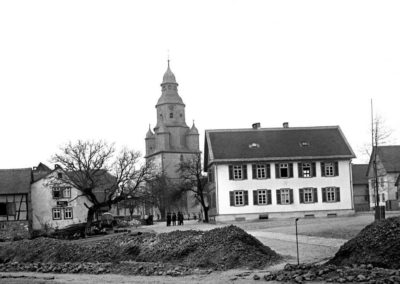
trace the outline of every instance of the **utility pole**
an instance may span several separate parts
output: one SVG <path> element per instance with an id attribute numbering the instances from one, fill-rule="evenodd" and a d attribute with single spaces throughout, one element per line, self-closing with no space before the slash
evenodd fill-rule
<path id="1" fill-rule="evenodd" d="M 378 179 L 377 162 L 376 163 L 377 158 L 378 144 L 378 124 L 377 126 L 376 124 L 374 128 L 373 106 L 373 102 L 371 98 L 371 125 L 372 151 L 371 155 L 373 155 L 372 159 L 373 165 L 373 182 L 372 184 L 374 188 L 375 196 L 375 220 L 381 220 L 381 213 L 379 203 Z"/>

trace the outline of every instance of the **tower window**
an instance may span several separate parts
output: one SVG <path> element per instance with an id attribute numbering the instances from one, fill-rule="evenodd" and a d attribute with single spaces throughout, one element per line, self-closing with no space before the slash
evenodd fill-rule
<path id="1" fill-rule="evenodd" d="M 170 113 L 169 116 L 171 118 L 173 118 L 173 113 Z"/>
<path id="2" fill-rule="evenodd" d="M 183 117 L 183 114 L 181 112 L 180 117 Z"/>

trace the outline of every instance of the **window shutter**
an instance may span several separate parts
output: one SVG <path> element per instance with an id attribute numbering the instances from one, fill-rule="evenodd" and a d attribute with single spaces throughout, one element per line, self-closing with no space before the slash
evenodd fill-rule
<path id="1" fill-rule="evenodd" d="M 279 165 L 279 163 L 276 163 L 275 166 L 275 170 L 276 178 L 280 178 Z"/>
<path id="2" fill-rule="evenodd" d="M 253 179 L 257 179 L 256 170 L 256 164 L 252 164 L 252 177 Z"/>
<path id="3" fill-rule="evenodd" d="M 253 203 L 254 205 L 258 205 L 258 191 L 257 190 L 253 190 Z"/>
<path id="4" fill-rule="evenodd" d="M 322 188 L 322 200 L 323 202 L 327 202 L 326 197 L 326 188 Z"/>
<path id="5" fill-rule="evenodd" d="M 276 190 L 277 204 L 281 204 L 281 197 L 280 190 Z"/>
<path id="6" fill-rule="evenodd" d="M 244 205 L 248 205 L 248 191 L 246 191 L 248 190 L 244 191 Z"/>
<path id="7" fill-rule="evenodd" d="M 311 175 L 312 177 L 316 177 L 316 164 L 317 163 L 313 162 L 311 164 L 312 169 L 311 167 Z"/>
<path id="8" fill-rule="evenodd" d="M 314 203 L 318 203 L 318 197 L 317 188 L 313 188 L 314 197 L 313 201 Z"/>
<path id="9" fill-rule="evenodd" d="M 230 206 L 235 206 L 234 197 L 234 191 L 230 191 L 229 193 L 230 197 Z"/>
<path id="10" fill-rule="evenodd" d="M 247 164 L 243 165 L 242 164 L 243 178 L 243 179 L 247 179 Z"/>
<path id="11" fill-rule="evenodd" d="M 339 176 L 339 168 L 337 160 L 334 164 L 335 168 L 335 176 Z"/>
<path id="12" fill-rule="evenodd" d="M 293 193 L 293 189 L 289 189 L 290 203 L 291 204 L 295 203 L 294 202 Z"/>
<path id="13" fill-rule="evenodd" d="M 272 204 L 272 194 L 271 190 L 267 190 L 267 204 Z"/>
<path id="14" fill-rule="evenodd" d="M 233 180 L 233 166 L 231 165 L 229 165 L 229 180 Z M 233 206 L 232 204 L 231 206 Z"/>
<path id="15" fill-rule="evenodd" d="M 293 163 L 289 163 L 289 177 L 293 177 Z"/>
<path id="16" fill-rule="evenodd" d="M 338 187 L 335 188 L 336 194 L 336 201 L 339 202 L 340 202 L 340 188 Z"/>
<path id="17" fill-rule="evenodd" d="M 304 189 L 300 188 L 302 189 L 299 189 L 299 197 L 300 203 L 304 203 Z"/>
<path id="18" fill-rule="evenodd" d="M 302 164 L 303 163 L 298 163 L 298 177 L 303 177 Z"/>
<path id="19" fill-rule="evenodd" d="M 270 164 L 268 164 L 267 163 L 266 168 L 267 173 L 266 174 L 267 178 L 271 178 L 270 168 Z"/>
<path id="20" fill-rule="evenodd" d="M 325 176 L 325 163 L 321 162 L 321 176 Z"/>

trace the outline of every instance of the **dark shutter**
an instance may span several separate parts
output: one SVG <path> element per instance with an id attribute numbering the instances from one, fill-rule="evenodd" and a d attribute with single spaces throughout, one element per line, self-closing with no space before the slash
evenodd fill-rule
<path id="1" fill-rule="evenodd" d="M 267 190 L 267 204 L 272 204 L 272 194 L 271 190 Z"/>
<path id="2" fill-rule="evenodd" d="M 244 205 L 248 205 L 248 191 L 246 191 L 248 190 L 244 191 Z"/>
<path id="3" fill-rule="evenodd" d="M 311 164 L 312 169 L 311 167 L 311 175 L 312 177 L 316 177 L 316 164 L 317 163 L 313 162 Z"/>
<path id="4" fill-rule="evenodd" d="M 258 205 L 258 191 L 257 190 L 253 190 L 253 203 L 254 205 Z"/>
<path id="5" fill-rule="evenodd" d="M 338 163 L 337 160 L 334 164 L 335 170 L 335 176 L 339 176 L 339 170 Z"/>
<path id="6" fill-rule="evenodd" d="M 234 197 L 234 191 L 230 191 L 229 193 L 230 197 L 230 206 L 235 206 Z"/>
<path id="7" fill-rule="evenodd" d="M 325 163 L 321 162 L 321 176 L 325 176 Z"/>
<path id="8" fill-rule="evenodd" d="M 304 203 L 304 189 L 300 188 L 302 189 L 299 189 L 299 197 L 300 203 Z"/>
<path id="9" fill-rule="evenodd" d="M 302 163 L 298 163 L 298 177 L 303 177 Z"/>
<path id="10" fill-rule="evenodd" d="M 276 178 L 280 178 L 279 165 L 279 163 L 276 163 L 275 166 L 275 170 Z"/>
<path id="11" fill-rule="evenodd" d="M 270 168 L 270 164 L 268 164 L 267 163 L 266 168 L 267 173 L 266 174 L 267 178 L 271 178 Z"/>
<path id="12" fill-rule="evenodd" d="M 313 201 L 314 203 L 318 203 L 318 197 L 317 188 L 313 188 L 314 197 Z"/>
<path id="13" fill-rule="evenodd" d="M 277 204 L 281 204 L 281 197 L 280 190 L 276 190 Z"/>
<path id="14" fill-rule="evenodd" d="M 295 203 L 294 202 L 293 189 L 289 189 L 290 203 L 291 204 Z"/>
<path id="15" fill-rule="evenodd" d="M 289 163 L 289 177 L 293 177 L 293 163 Z"/>
<path id="16" fill-rule="evenodd" d="M 256 164 L 252 164 L 252 179 L 257 179 L 256 166 L 257 168 Z"/>
<path id="17" fill-rule="evenodd" d="M 323 202 L 327 202 L 326 197 L 326 188 L 322 188 L 322 200 Z"/>
<path id="18" fill-rule="evenodd" d="M 229 179 L 232 180 L 233 180 L 233 166 L 231 165 L 229 165 Z"/>
<path id="19" fill-rule="evenodd" d="M 335 188 L 336 194 L 336 201 L 339 202 L 340 202 L 340 188 L 338 187 Z"/>
<path id="20" fill-rule="evenodd" d="M 243 165 L 242 164 L 243 178 L 243 179 L 247 179 L 247 164 Z"/>

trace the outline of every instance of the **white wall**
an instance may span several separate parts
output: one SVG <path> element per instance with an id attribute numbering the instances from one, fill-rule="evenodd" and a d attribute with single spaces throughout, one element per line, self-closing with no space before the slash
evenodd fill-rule
<path id="1" fill-rule="evenodd" d="M 71 188 L 71 198 L 65 199 L 66 198 L 53 199 L 52 188 L 48 184 L 49 180 L 45 178 L 36 182 L 31 185 L 32 222 L 32 226 L 33 230 L 41 230 L 45 224 L 49 225 L 52 228 L 62 228 L 72 224 L 86 222 L 87 216 L 87 209 L 84 204 L 84 202 L 90 206 L 91 204 L 86 197 L 80 197 L 76 198 L 78 195 L 78 190 L 74 188 Z M 62 220 L 53 220 L 52 215 L 52 208 L 57 207 L 57 201 L 68 201 L 70 200 L 74 200 L 68 203 L 68 207 L 72 207 L 73 213 L 73 219 L 64 219 L 64 215 L 62 211 Z M 56 175 L 56 172 L 52 173 Z"/>
<path id="2" fill-rule="evenodd" d="M 262 180 L 252 179 L 252 173 L 251 164 L 247 164 L 248 179 L 239 181 L 235 180 L 229 180 L 229 165 L 216 165 L 216 188 L 218 215 L 229 214 L 246 214 L 257 213 L 280 212 L 310 211 L 319 210 L 349 210 L 353 209 L 352 200 L 351 170 L 350 159 L 346 161 L 339 161 L 339 176 L 331 177 L 321 177 L 321 169 L 320 162 L 316 162 L 316 177 L 308 178 L 298 178 L 297 161 L 293 162 L 293 168 L 294 178 L 285 178 L 275 179 L 275 167 L 274 163 L 270 163 L 271 167 L 271 178 Z M 318 203 L 300 204 L 299 197 L 299 188 L 312 187 L 318 188 Z M 253 205 L 253 191 L 259 189 L 268 189 L 272 190 L 272 205 Z M 248 190 L 249 205 L 243 206 L 230 206 L 230 199 L 229 192 L 235 190 Z M 340 187 L 340 202 L 322 202 L 322 187 L 332 187 Z M 276 190 L 282 188 L 292 188 L 294 200 L 293 204 L 277 204 Z"/>

